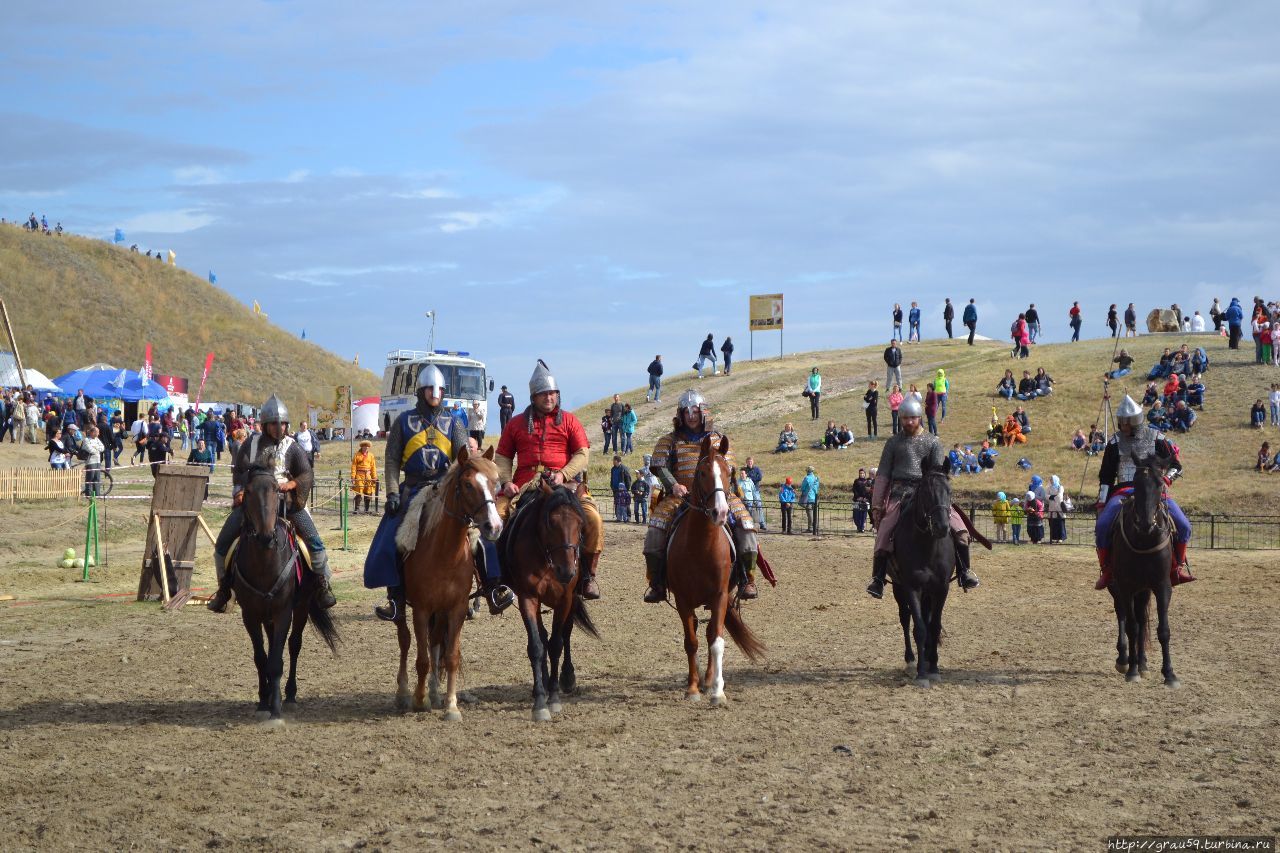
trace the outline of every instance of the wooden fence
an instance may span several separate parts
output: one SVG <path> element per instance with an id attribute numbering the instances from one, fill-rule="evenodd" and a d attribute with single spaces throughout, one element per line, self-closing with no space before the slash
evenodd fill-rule
<path id="1" fill-rule="evenodd" d="M 11 468 L 0 470 L 0 500 L 11 503 L 29 500 L 48 500 L 75 497 L 83 492 L 84 474 L 83 469 L 57 470 L 46 468 Z"/>

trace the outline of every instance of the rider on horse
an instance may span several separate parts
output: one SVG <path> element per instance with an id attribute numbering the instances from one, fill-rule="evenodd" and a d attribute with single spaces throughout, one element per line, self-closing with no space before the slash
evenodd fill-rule
<path id="1" fill-rule="evenodd" d="M 947 465 L 943 447 L 938 437 L 928 432 L 920 422 L 925 410 L 920 401 L 912 395 L 903 401 L 898 412 L 899 432 L 888 439 L 882 453 L 873 487 L 871 513 L 876 529 L 875 551 L 873 561 L 873 578 L 866 591 L 876 599 L 882 598 L 893 547 L 893 534 L 900 515 L 902 505 L 915 491 L 923 477 L 922 464 L 927 458 L 932 469 L 945 469 Z M 970 567 L 969 531 L 964 518 L 953 504 L 950 513 L 950 524 L 955 543 L 957 577 L 963 589 L 974 589 L 980 584 Z"/>
<path id="2" fill-rule="evenodd" d="M 498 467 L 502 484 L 496 500 L 497 509 L 505 522 L 526 494 L 535 489 L 542 474 L 555 486 L 565 485 L 588 469 L 590 444 L 583 426 L 573 413 L 561 409 L 558 385 L 546 364 L 540 358 L 529 381 L 530 406 L 522 413 L 511 418 L 503 429 L 494 460 Z M 600 556 L 603 549 L 603 524 L 592 497 L 586 493 L 579 496 L 585 522 L 582 531 L 581 573 L 577 592 L 586 600 L 601 598 L 596 578 Z M 486 559 L 497 563 L 497 550 L 486 544 Z"/>
<path id="3" fill-rule="evenodd" d="M 388 587 L 387 605 L 375 607 L 375 614 L 385 621 L 394 621 L 404 602 L 403 563 L 397 549 L 396 536 L 404 516 L 400 509 L 407 508 L 422 488 L 435 484 L 445 476 L 458 450 L 467 445 L 468 435 L 464 421 L 444 405 L 445 381 L 442 372 L 433 364 L 425 364 L 418 375 L 415 408 L 400 414 L 391 426 L 386 443 L 385 481 L 388 485 L 385 513 L 372 540 L 365 564 L 364 581 L 367 588 Z M 515 596 L 501 582 L 495 571 L 486 570 L 484 586 L 491 613 L 498 614 L 513 602 Z"/>
<path id="4" fill-rule="evenodd" d="M 646 603 L 658 603 L 666 600 L 665 568 L 667 543 L 677 511 L 686 502 L 686 496 L 693 487 L 703 439 L 710 434 L 714 446 L 722 434 L 713 431 L 710 410 L 701 394 L 694 390 L 688 390 L 679 397 L 673 431 L 660 438 L 651 457 L 650 471 L 661 483 L 665 496 L 652 511 L 643 546 L 649 588 L 643 597 Z M 754 572 L 757 564 L 758 546 L 754 522 L 744 503 L 737 494 L 731 492 L 725 495 L 730 507 L 731 528 L 739 562 L 745 578 L 739 592 L 741 599 L 755 599 L 758 595 L 754 582 Z M 726 455 L 726 461 L 732 470 L 734 462 L 731 449 Z"/>
<path id="5" fill-rule="evenodd" d="M 275 393 L 262 406 L 259 416 L 262 432 L 254 434 L 241 445 L 233 464 L 233 509 L 227 518 L 215 543 L 214 559 L 218 580 L 218 590 L 207 606 L 214 612 L 225 612 L 231 595 L 232 575 L 225 567 L 227 553 L 240 535 L 243 522 L 242 504 L 249 470 L 254 466 L 263 467 L 273 471 L 281 492 L 287 494 L 286 515 L 296 534 L 310 550 L 310 566 L 318 581 L 318 600 L 323 608 L 332 608 L 336 602 L 329 584 L 330 575 L 326 549 L 306 506 L 314 474 L 307 455 L 288 433 L 289 414 L 285 405 Z"/>
<path id="6" fill-rule="evenodd" d="M 1101 574 L 1094 588 L 1104 590 L 1111 582 L 1110 551 L 1112 528 L 1121 509 L 1123 497 L 1131 493 L 1137 462 L 1152 455 L 1157 455 L 1170 460 L 1168 483 L 1182 474 L 1183 467 L 1176 447 L 1165 436 L 1145 423 L 1142 407 L 1127 394 L 1116 410 L 1117 431 L 1106 444 L 1099 472 L 1100 489 L 1097 502 L 1098 512 L 1095 529 L 1095 538 Z M 1191 533 L 1191 524 L 1176 502 L 1166 494 L 1164 500 L 1174 527 L 1171 579 L 1173 585 L 1195 580 L 1187 567 L 1186 553 Z"/>

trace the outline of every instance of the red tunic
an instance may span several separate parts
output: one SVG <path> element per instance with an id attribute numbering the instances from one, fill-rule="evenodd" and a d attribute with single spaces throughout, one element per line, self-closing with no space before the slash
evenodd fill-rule
<path id="1" fill-rule="evenodd" d="M 522 413 L 509 420 L 501 435 L 496 453 L 514 461 L 516 465 L 512 483 L 521 488 L 541 470 L 559 470 L 565 466 L 574 453 L 591 445 L 579 420 L 570 412 L 562 411 L 561 425 L 556 426 L 554 414 L 544 416 L 535 414 L 532 435 L 528 430 L 526 413 Z"/>

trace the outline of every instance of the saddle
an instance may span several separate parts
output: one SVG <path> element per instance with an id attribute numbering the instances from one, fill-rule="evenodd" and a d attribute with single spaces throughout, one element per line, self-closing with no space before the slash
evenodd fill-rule
<path id="1" fill-rule="evenodd" d="M 283 527 L 291 548 L 296 550 L 301 564 L 300 568 L 310 571 L 312 566 L 311 555 L 306 543 L 300 538 L 296 536 L 292 522 L 286 519 L 278 519 L 278 525 Z M 233 566 L 238 565 L 235 561 L 240 543 L 244 536 L 249 535 L 246 529 L 242 528 L 241 532 L 233 541 L 226 556 L 226 566 Z"/>

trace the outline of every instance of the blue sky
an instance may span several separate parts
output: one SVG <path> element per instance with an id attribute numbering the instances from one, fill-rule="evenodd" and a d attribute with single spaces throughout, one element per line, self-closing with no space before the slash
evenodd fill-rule
<path id="1" fill-rule="evenodd" d="M 0 214 L 12 219 L 43 213 L 76 233 L 106 237 L 117 227 L 145 248 L 174 249 L 179 263 L 249 302 L 257 298 L 276 323 L 377 370 L 387 349 L 426 345 L 428 308 L 438 311 L 437 346 L 469 350 L 489 362 L 497 380 L 521 389 L 537 356 L 549 360 L 572 404 L 643 383 L 645 364 L 660 351 L 673 370 L 689 364 L 706 332 L 732 336 L 745 357 L 747 294 L 785 292 L 788 352 L 884 341 L 892 302 L 919 300 L 936 335 L 943 298 L 978 298 L 985 331 L 1001 336 L 1018 308 L 1037 302 L 1049 341 L 1067 338 L 1066 308 L 1081 299 L 1088 334 L 1098 334 L 1109 302 L 1207 309 L 1212 297 L 1279 295 L 1280 5 L 1268 0 L 1190 0 L 997 2 L 519 3 L 495 0 L 468 4 L 286 2 L 197 4 L 119 3 L 16 4 L 0 24 Z M 762 335 L 757 349 L 776 352 L 775 336 Z M 164 365 L 194 375 L 201 366 Z"/>

